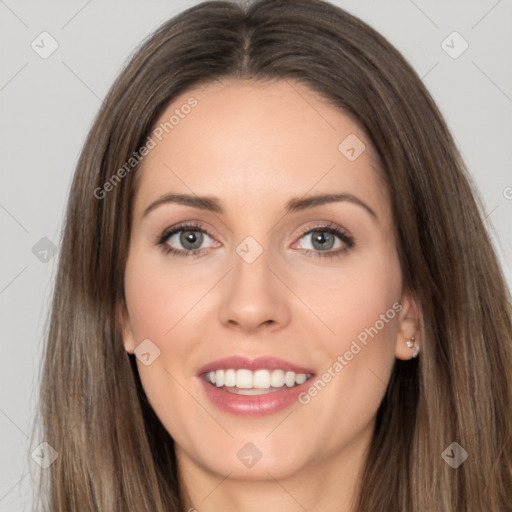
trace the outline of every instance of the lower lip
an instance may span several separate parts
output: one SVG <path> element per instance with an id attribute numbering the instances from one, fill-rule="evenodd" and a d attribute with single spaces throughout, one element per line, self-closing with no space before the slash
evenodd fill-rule
<path id="1" fill-rule="evenodd" d="M 213 404 L 222 410 L 231 414 L 241 416 L 260 416 L 269 415 L 285 409 L 298 401 L 298 395 L 308 387 L 311 379 L 309 379 L 302 384 L 289 388 L 260 395 L 241 395 L 229 392 L 210 384 L 203 378 L 199 376 L 206 394 Z"/>

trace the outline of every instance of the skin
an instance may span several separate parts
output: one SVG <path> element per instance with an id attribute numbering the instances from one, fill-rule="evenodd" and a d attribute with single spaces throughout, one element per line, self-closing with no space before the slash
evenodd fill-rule
<path id="1" fill-rule="evenodd" d="M 404 289 L 394 236 L 390 204 L 370 142 L 356 123 L 303 84 L 282 81 L 269 83 L 229 80 L 189 90 L 170 104 L 157 123 L 166 120 L 192 96 L 199 104 L 145 157 L 140 170 L 134 204 L 132 232 L 125 276 L 124 345 L 129 354 L 145 339 L 150 339 L 161 353 L 148 367 L 136 358 L 143 387 L 154 410 L 175 441 L 181 481 L 188 497 L 188 506 L 202 511 L 349 511 L 355 488 L 395 358 L 410 359 L 415 351 L 405 343 L 413 335 L 419 343 L 418 310 L 414 297 Z M 202 365 L 219 358 L 240 354 L 252 357 L 269 354 L 315 370 L 317 378 L 350 348 L 352 341 L 398 301 L 403 307 L 306 406 L 297 403 L 278 413 L 260 417 L 239 417 L 220 410 L 209 401 L 196 374 Z M 198 221 L 211 236 L 203 235 L 204 254 L 185 258 L 166 253 L 155 241 L 165 229 L 184 221 Z M 334 223 L 353 236 L 356 245 L 334 258 L 314 257 L 313 236 L 300 233 L 323 222 Z M 287 200 L 320 193 L 347 193 L 356 196 L 376 213 L 377 220 L 361 206 L 347 201 L 325 204 L 305 211 L 283 214 Z M 148 205 L 169 192 L 216 196 L 226 210 L 221 214 L 166 202 L 143 216 Z M 355 134 L 367 147 L 355 161 L 350 161 L 337 147 L 350 134 Z M 235 248 L 249 235 L 264 249 L 252 264 L 241 258 Z M 254 443 L 263 457 L 249 469 L 236 456 L 247 442 Z M 185 252 L 177 234 L 170 243 Z M 346 244 L 336 237 L 331 252 Z"/>

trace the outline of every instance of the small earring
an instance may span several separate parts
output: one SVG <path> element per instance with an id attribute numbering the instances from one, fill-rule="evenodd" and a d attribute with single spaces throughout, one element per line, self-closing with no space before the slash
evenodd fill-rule
<path id="1" fill-rule="evenodd" d="M 419 345 L 415 347 L 415 351 L 412 357 L 415 358 L 417 357 L 420 349 Z"/>
<path id="2" fill-rule="evenodd" d="M 410 340 L 406 340 L 406 344 L 408 348 L 412 348 L 414 345 L 415 338 L 413 335 Z"/>

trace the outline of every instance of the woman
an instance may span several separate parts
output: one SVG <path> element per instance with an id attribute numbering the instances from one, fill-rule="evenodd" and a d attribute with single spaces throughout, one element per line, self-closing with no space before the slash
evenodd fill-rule
<path id="1" fill-rule="evenodd" d="M 113 85 L 84 145 L 70 194 L 41 387 L 41 419 L 45 440 L 60 454 L 49 468 L 49 510 L 63 510 L 228 510 L 459 511 L 512 510 L 511 381 L 510 299 L 462 160 L 437 108 L 414 71 L 383 37 L 345 11 L 319 0 L 259 0 L 244 7 L 229 2 L 204 2 L 167 22 L 144 43 Z"/>

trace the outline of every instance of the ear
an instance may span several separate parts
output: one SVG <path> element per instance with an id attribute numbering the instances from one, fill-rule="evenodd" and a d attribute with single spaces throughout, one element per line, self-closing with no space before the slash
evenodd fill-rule
<path id="1" fill-rule="evenodd" d="M 133 354 L 135 348 L 133 332 L 131 327 L 131 323 L 129 317 L 128 311 L 123 300 L 117 305 L 117 316 L 119 324 L 121 327 L 124 348 L 129 354 Z"/>
<path id="2" fill-rule="evenodd" d="M 420 312 L 417 301 L 411 292 L 408 291 L 403 294 L 400 302 L 402 306 L 398 318 L 398 327 L 396 336 L 395 351 L 396 358 L 403 360 L 408 360 L 413 357 L 417 349 L 421 344 L 420 321 Z M 414 345 L 412 348 L 407 346 L 407 341 L 410 341 L 414 336 Z"/>

